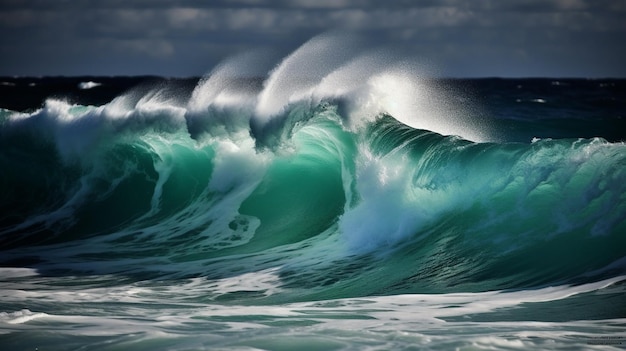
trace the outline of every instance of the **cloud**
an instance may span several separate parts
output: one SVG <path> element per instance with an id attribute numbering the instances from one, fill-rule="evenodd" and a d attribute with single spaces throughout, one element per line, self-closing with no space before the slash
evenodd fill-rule
<path id="1" fill-rule="evenodd" d="M 0 48 L 8 65 L 0 68 L 0 74 L 11 74 L 18 70 L 25 72 L 42 69 L 40 62 L 27 58 L 36 54 L 41 55 L 51 48 L 76 54 L 84 60 L 100 62 L 100 56 L 107 56 L 115 65 L 103 64 L 93 68 L 108 72 L 120 69 L 132 72 L 131 61 L 123 68 L 125 59 L 144 57 L 146 61 L 158 60 L 135 68 L 139 70 L 160 65 L 171 74 L 190 74 L 182 71 L 193 66 L 175 63 L 204 62 L 203 72 L 225 57 L 248 49 L 269 48 L 285 53 L 317 34 L 330 30 L 348 31 L 366 36 L 372 46 L 396 46 L 405 51 L 448 66 L 479 67 L 481 62 L 509 61 L 512 70 L 526 64 L 528 73 L 541 62 L 571 60 L 585 53 L 587 60 L 570 64 L 581 72 L 590 70 L 589 66 L 603 62 L 604 70 L 626 71 L 618 61 L 626 60 L 626 54 L 620 38 L 626 37 L 626 1 L 600 0 L 476 0 L 472 1 L 458 0 L 427 1 L 325 0 L 316 1 L 300 0 L 221 0 L 211 1 L 189 0 L 113 0 L 91 1 L 3 0 L 0 4 Z M 597 60 L 589 59 L 589 50 L 593 50 Z M 458 67 L 451 67 L 449 71 L 464 71 Z M 51 71 L 59 68 L 48 64 Z M 55 52 L 48 55 L 61 55 Z"/>
<path id="2" fill-rule="evenodd" d="M 105 50 L 113 50 L 122 53 L 126 53 L 132 55 L 145 55 L 149 57 L 164 59 L 173 55 L 174 53 L 174 46 L 170 41 L 157 39 L 133 39 L 129 40 L 111 40 L 103 41 L 102 46 L 107 48 Z"/>

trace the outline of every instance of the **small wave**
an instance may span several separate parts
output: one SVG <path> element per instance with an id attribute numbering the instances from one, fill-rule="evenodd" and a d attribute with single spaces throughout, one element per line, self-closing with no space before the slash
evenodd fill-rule
<path id="1" fill-rule="evenodd" d="M 8 312 L 0 312 L 0 321 L 4 321 L 5 323 L 12 324 L 21 324 L 26 323 L 35 319 L 43 318 L 49 315 L 45 313 L 34 313 L 27 309 L 24 309 L 20 311 L 7 313 Z"/>
<path id="2" fill-rule="evenodd" d="M 84 90 L 91 89 L 102 85 L 102 83 L 95 82 L 91 81 L 86 81 L 88 82 L 81 82 L 78 84 L 78 88 Z"/>
<path id="3" fill-rule="evenodd" d="M 542 104 L 547 102 L 547 100 L 540 98 L 528 99 L 530 100 L 523 99 L 519 99 L 519 98 L 515 100 L 516 103 L 531 102 L 536 103 L 540 103 Z"/>
<path id="4" fill-rule="evenodd" d="M 0 267 L 0 275 L 4 278 L 11 278 L 32 277 L 40 274 L 34 269 L 30 268 L 8 267 Z"/>

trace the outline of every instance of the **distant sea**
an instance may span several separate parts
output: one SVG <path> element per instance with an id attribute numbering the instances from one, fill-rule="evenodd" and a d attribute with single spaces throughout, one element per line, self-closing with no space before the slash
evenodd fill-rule
<path id="1" fill-rule="evenodd" d="M 607 350 L 626 348 L 626 144 L 626 79 L 425 79 L 410 67 L 355 62 L 308 71 L 294 54 L 263 78 L 239 76 L 238 63 L 224 63 L 204 78 L 120 77 L 0 77 L 0 349 L 7 350 Z"/>

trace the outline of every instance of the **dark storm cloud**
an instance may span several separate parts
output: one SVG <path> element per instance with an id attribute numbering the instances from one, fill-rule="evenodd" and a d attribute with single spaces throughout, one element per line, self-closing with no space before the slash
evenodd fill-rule
<path id="1" fill-rule="evenodd" d="M 508 76 L 531 75 L 626 76 L 626 50 L 621 42 L 626 35 L 626 0 L 605 0 L 499 1 L 495 0 L 397 1 L 356 0 L 288 1 L 237 0 L 233 1 L 158 0 L 58 1 L 33 0 L 4 0 L 0 5 L 0 54 L 3 58 L 0 74 L 129 74 L 200 75 L 229 55 L 250 49 L 271 48 L 283 55 L 313 36 L 328 30 L 347 31 L 365 36 L 372 46 L 395 46 L 410 54 L 437 64 L 445 75 L 499 75 Z"/>

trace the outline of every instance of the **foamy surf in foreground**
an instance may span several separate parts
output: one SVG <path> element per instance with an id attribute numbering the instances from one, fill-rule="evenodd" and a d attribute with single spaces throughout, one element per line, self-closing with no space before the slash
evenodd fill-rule
<path id="1" fill-rule="evenodd" d="M 574 286 L 565 285 L 530 290 L 437 294 L 407 294 L 388 296 L 373 296 L 281 304 L 263 304 L 259 305 L 219 303 L 221 297 L 231 293 L 271 295 L 279 280 L 271 271 L 245 274 L 224 280 L 191 279 L 179 282 L 178 286 L 139 282 L 103 288 L 84 288 L 36 296 L 28 296 L 3 284 L 2 298 L 5 303 L 21 304 L 36 301 L 43 306 L 58 304 L 74 306 L 61 315 L 38 313 L 27 310 L 0 314 L 0 324 L 4 335 L 26 330 L 35 337 L 31 340 L 14 340 L 5 337 L 6 346 L 58 349 L 80 347 L 113 349 L 159 347 L 178 349 L 244 349 L 249 346 L 264 349 L 398 349 L 414 347 L 424 349 L 472 348 L 477 349 L 600 349 L 623 346 L 625 318 L 556 321 L 551 305 L 558 306 L 557 313 L 567 316 L 561 309 L 577 306 L 569 315 L 583 307 L 576 300 L 614 299 L 623 294 L 625 276 Z M 87 311 L 101 310 L 100 305 L 108 305 L 108 313 L 92 315 Z M 22 282 L 21 290 L 35 283 L 41 289 L 40 281 L 36 283 Z M 51 338 L 57 340 L 53 346 L 45 341 Z M 524 320 L 530 314 L 537 320 Z"/>
<path id="2" fill-rule="evenodd" d="M 273 66 L 256 53 L 239 55 L 217 66 L 207 77 L 191 82 L 165 79 L 137 86 L 99 105 L 56 97 L 18 111 L 0 109 L 0 344 L 9 349 L 66 350 L 329 349 L 607 349 L 621 347 L 625 324 L 626 230 L 626 148 L 619 117 L 626 103 L 622 81 L 556 80 L 438 80 L 427 77 L 421 65 L 344 42 L 336 35 L 317 36 Z M 88 102 L 106 89 L 76 89 Z M 33 82 L 15 80 L 15 90 Z M 97 78 L 111 87 L 120 82 Z"/>

